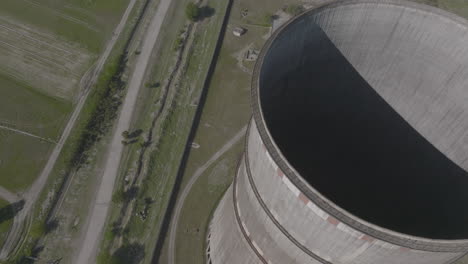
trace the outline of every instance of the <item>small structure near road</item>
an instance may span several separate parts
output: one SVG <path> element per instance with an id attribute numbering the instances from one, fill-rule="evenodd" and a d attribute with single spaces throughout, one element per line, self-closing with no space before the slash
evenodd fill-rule
<path id="1" fill-rule="evenodd" d="M 254 61 L 258 58 L 259 52 L 258 50 L 251 48 L 249 48 L 245 53 L 244 60 L 247 61 Z"/>
<path id="2" fill-rule="evenodd" d="M 238 37 L 239 37 L 246 33 L 247 30 L 244 28 L 240 27 L 236 27 L 235 29 L 234 27 L 233 34 Z"/>
<path id="3" fill-rule="evenodd" d="M 247 8 L 243 8 L 241 11 L 241 17 L 243 18 L 247 16 L 248 14 L 248 9 Z"/>

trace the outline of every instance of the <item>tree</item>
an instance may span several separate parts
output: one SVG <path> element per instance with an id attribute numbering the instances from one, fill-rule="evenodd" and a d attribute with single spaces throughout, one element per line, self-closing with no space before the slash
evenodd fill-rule
<path id="1" fill-rule="evenodd" d="M 116 264 L 136 264 L 141 263 L 145 255 L 144 247 L 141 244 L 137 243 L 131 243 L 133 244 L 124 245 L 115 251 L 111 259 L 111 263 Z"/>
<path id="2" fill-rule="evenodd" d="M 122 132 L 122 136 L 126 139 L 129 137 L 129 133 L 128 130 L 126 130 Z"/>
<path id="3" fill-rule="evenodd" d="M 14 218 L 17 213 L 22 210 L 23 206 L 24 206 L 25 202 L 24 200 L 20 200 L 20 201 L 10 204 L 4 207 L 0 208 L 0 224 L 13 218 Z"/>
<path id="4" fill-rule="evenodd" d="M 57 229 L 59 225 L 59 220 L 56 218 L 50 220 L 45 223 L 45 231 L 44 229 L 45 234 L 47 234 Z"/>
<path id="5" fill-rule="evenodd" d="M 191 2 L 189 2 L 186 7 L 185 12 L 188 19 L 193 22 L 197 20 L 199 17 L 200 13 L 200 9 L 195 3 Z"/>

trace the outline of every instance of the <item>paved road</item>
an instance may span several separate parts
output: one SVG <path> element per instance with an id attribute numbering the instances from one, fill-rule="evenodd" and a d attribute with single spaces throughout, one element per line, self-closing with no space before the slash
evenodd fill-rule
<path id="1" fill-rule="evenodd" d="M 243 128 L 232 138 L 220 149 L 204 164 L 196 170 L 183 190 L 177 201 L 174 215 L 170 226 L 169 243 L 169 247 L 168 264 L 175 264 L 175 258 L 176 254 L 175 249 L 175 244 L 177 231 L 178 221 L 185 201 L 191 189 L 194 184 L 207 168 L 208 168 L 227 151 L 245 135 L 247 126 Z"/>
<path id="2" fill-rule="evenodd" d="M 43 138 L 39 136 L 20 130 L 5 126 L 1 125 L 0 124 L 0 129 L 8 130 L 13 132 L 21 134 L 32 137 L 49 142 L 54 143 L 56 143 L 53 140 L 49 139 Z"/>
<path id="3" fill-rule="evenodd" d="M 113 137 L 110 145 L 108 155 L 103 172 L 101 183 L 97 192 L 97 197 L 94 203 L 91 215 L 88 219 L 85 231 L 85 236 L 79 248 L 79 253 L 75 263 L 81 264 L 94 263 L 95 258 L 111 201 L 112 193 L 117 175 L 123 149 L 122 138 L 122 132 L 129 128 L 133 111 L 135 107 L 138 93 L 142 85 L 143 77 L 149 61 L 151 53 L 154 47 L 164 19 L 170 4 L 172 0 L 161 0 L 158 5 L 157 10 L 152 20 L 142 46 L 141 52 L 137 60 L 134 71 L 130 79 L 127 92 Z"/>
<path id="4" fill-rule="evenodd" d="M 0 260 L 6 259 L 19 240 L 21 233 L 21 226 L 39 196 L 47 181 L 48 177 L 54 166 L 62 149 L 64 144 L 69 136 L 72 129 L 82 109 L 91 89 L 96 82 L 103 67 L 114 46 L 127 22 L 129 16 L 132 10 L 136 0 L 130 0 L 129 4 L 122 17 L 120 22 L 117 26 L 112 37 L 107 44 L 105 49 L 101 56 L 96 63 L 94 69 L 83 77 L 81 84 L 83 89 L 83 92 L 79 98 L 75 108 L 60 138 L 41 173 L 24 196 L 25 204 L 23 208 L 15 217 L 14 222 L 2 249 L 0 252 Z"/>
<path id="5" fill-rule="evenodd" d="M 4 199 L 5 200 L 10 203 L 13 203 L 19 200 L 19 196 L 15 194 L 0 186 L 0 198 Z"/>

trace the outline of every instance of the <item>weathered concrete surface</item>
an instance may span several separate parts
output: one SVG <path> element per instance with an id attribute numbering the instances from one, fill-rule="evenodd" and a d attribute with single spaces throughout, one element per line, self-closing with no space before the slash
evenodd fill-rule
<path id="1" fill-rule="evenodd" d="M 236 180 L 215 212 L 211 226 L 210 257 L 212 263 L 278 263 L 435 264 L 450 263 L 468 251 L 468 231 L 464 225 L 468 220 L 468 211 L 464 207 L 468 198 L 466 194 L 468 159 L 467 153 L 468 107 L 464 90 L 468 85 L 468 28 L 464 20 L 436 9 L 399 0 L 350 0 L 341 1 L 313 10 L 289 23 L 271 38 L 261 55 L 253 80 L 253 97 L 254 119 L 249 129 L 245 157 L 240 166 Z"/>

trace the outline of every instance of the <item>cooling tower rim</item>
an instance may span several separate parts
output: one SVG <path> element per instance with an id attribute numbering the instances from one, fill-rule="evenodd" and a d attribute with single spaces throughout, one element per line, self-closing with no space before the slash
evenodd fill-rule
<path id="1" fill-rule="evenodd" d="M 446 19 L 468 30 L 468 24 L 467 20 L 447 11 L 428 5 L 402 0 L 337 0 L 330 3 L 326 3 L 315 8 L 306 11 L 287 22 L 274 32 L 266 42 L 259 55 L 253 73 L 251 83 L 251 105 L 253 113 L 253 119 L 259 132 L 262 141 L 266 149 L 274 161 L 290 181 L 312 202 L 339 221 L 355 229 L 376 239 L 388 242 L 395 245 L 416 250 L 440 252 L 464 252 L 468 251 L 468 239 L 458 239 L 454 240 L 438 239 L 433 239 L 409 235 L 378 226 L 362 219 L 348 212 L 325 197 L 307 182 L 303 178 L 286 159 L 274 141 L 267 127 L 262 110 L 260 98 L 260 75 L 264 59 L 274 41 L 287 27 L 301 22 L 304 17 L 318 13 L 324 10 L 342 6 L 360 4 L 369 4 L 399 6 L 429 13 Z"/>

